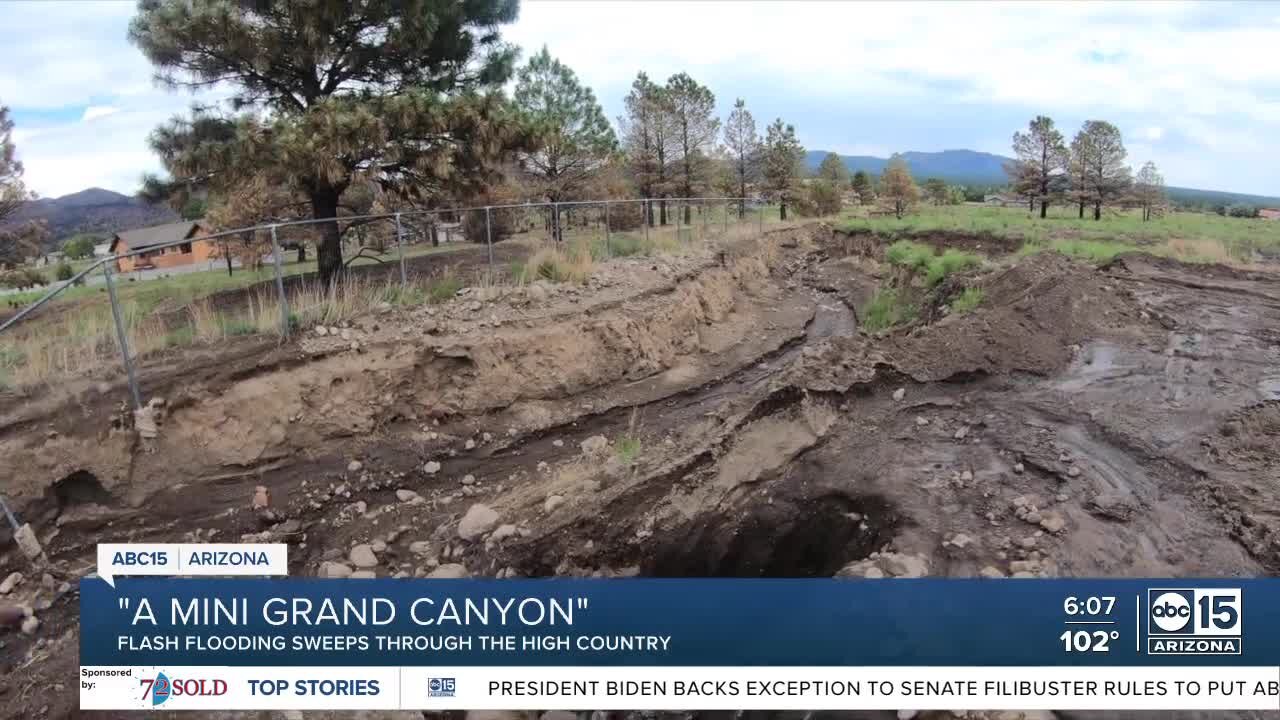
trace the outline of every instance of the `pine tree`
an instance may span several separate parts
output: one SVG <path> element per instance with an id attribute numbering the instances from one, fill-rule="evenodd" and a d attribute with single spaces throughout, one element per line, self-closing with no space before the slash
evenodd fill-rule
<path id="1" fill-rule="evenodd" d="M 851 187 L 858 198 L 860 203 L 865 205 L 871 203 L 874 199 L 874 192 L 872 180 L 868 173 L 862 170 L 858 170 L 853 175 L 851 181 Z"/>
<path id="2" fill-rule="evenodd" d="M 617 148 L 617 139 L 592 91 L 582 85 L 571 69 L 551 56 L 545 47 L 519 69 L 513 97 L 514 106 L 533 139 L 529 150 L 518 153 L 518 160 L 523 170 L 530 175 L 544 197 L 554 203 L 574 196 L 609 163 Z M 553 230 L 557 239 L 562 237 L 557 217 Z"/>
<path id="3" fill-rule="evenodd" d="M 895 153 L 890 159 L 880 180 L 880 199 L 895 215 L 899 220 L 918 201 L 920 192 L 911 175 L 904 158 L 899 154 Z"/>
<path id="4" fill-rule="evenodd" d="M 719 132 L 719 120 L 714 117 L 715 98 L 713 93 L 683 72 L 669 78 L 665 88 L 666 107 L 670 115 L 670 123 L 674 133 L 674 142 L 679 178 L 678 192 L 681 197 L 690 198 L 699 196 L 709 181 L 709 152 L 713 148 Z M 692 222 L 692 207 L 686 202 L 684 209 L 686 225 Z"/>
<path id="5" fill-rule="evenodd" d="M 1135 196 L 1143 211 L 1143 221 L 1150 221 L 1155 214 L 1161 212 L 1166 202 L 1165 187 L 1164 179 L 1153 162 L 1149 161 L 1142 166 L 1137 174 L 1135 182 Z"/>
<path id="6" fill-rule="evenodd" d="M 785 123 L 779 118 L 767 128 L 763 154 L 763 173 L 767 189 L 779 203 L 781 220 L 786 221 L 787 203 L 797 196 L 797 187 L 805 150 L 796 138 L 794 126 Z"/>
<path id="7" fill-rule="evenodd" d="M 345 191 L 366 179 L 378 183 L 385 191 L 417 201 L 476 192 L 499 155 L 523 139 L 499 89 L 510 75 L 516 50 L 501 40 L 497 27 L 516 20 L 519 0 L 472 0 L 462 3 L 437 3 L 426 0 L 294 0 L 289 3 L 192 2 L 188 0 L 140 0 L 129 37 L 157 68 L 157 78 L 173 87 L 202 88 L 217 84 L 231 90 L 232 115 L 197 113 L 190 119 L 179 118 L 156 131 L 151 141 L 171 176 L 169 188 L 197 187 L 226 190 L 260 175 L 305 195 L 315 219 L 337 218 Z M 339 222 L 324 223 L 319 249 L 319 272 L 323 281 L 337 280 L 343 267 Z"/>
<path id="8" fill-rule="evenodd" d="M 828 153 L 821 162 L 817 171 L 817 177 L 833 184 L 838 188 L 842 188 L 849 183 L 849 174 L 848 169 L 843 160 L 835 153 Z"/>
<path id="9" fill-rule="evenodd" d="M 1092 120 L 1086 122 L 1073 144 L 1073 151 L 1077 144 L 1080 155 L 1082 185 L 1081 196 L 1094 206 L 1094 220 L 1101 220 L 1102 207 L 1126 195 L 1132 182 L 1130 169 L 1124 162 L 1127 155 L 1119 129 L 1109 122 Z"/>
<path id="10" fill-rule="evenodd" d="M 744 100 L 739 97 L 727 119 L 724 132 L 726 153 L 729 157 L 737 183 L 733 193 L 740 198 L 747 197 L 747 184 L 753 181 L 758 172 L 760 161 L 761 143 L 753 116 L 746 108 Z M 745 200 L 739 203 L 739 217 L 745 216 Z"/>
<path id="11" fill-rule="evenodd" d="M 1015 132 L 1012 143 L 1018 166 L 1013 183 L 1015 192 L 1030 198 L 1033 205 L 1037 200 L 1040 204 L 1040 217 L 1045 219 L 1052 196 L 1060 193 L 1065 183 L 1069 157 L 1062 134 L 1055 128 L 1052 118 L 1038 116 L 1030 121 L 1027 133 Z"/>

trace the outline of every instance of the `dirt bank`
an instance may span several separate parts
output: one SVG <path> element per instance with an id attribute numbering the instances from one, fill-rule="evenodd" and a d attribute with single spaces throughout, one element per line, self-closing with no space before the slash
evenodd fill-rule
<path id="1" fill-rule="evenodd" d="M 0 656 L 16 677 L 69 678 L 75 659 L 75 592 L 57 584 L 84 574 L 94 542 L 115 540 L 254 539 L 289 541 L 294 574 L 344 576 L 354 546 L 377 547 L 379 576 L 657 575 L 662 576 L 1254 576 L 1280 569 L 1275 476 L 1280 425 L 1280 278 L 1127 256 L 1100 270 L 1049 252 L 1012 260 L 965 277 L 985 292 L 978 308 L 869 335 L 856 327 L 861 306 L 891 275 L 874 256 L 818 224 L 682 258 L 614 260 L 588 286 L 472 290 L 447 307 L 386 311 L 258 355 L 246 351 L 218 371 L 198 370 L 157 385 L 166 399 L 158 438 L 142 438 L 94 395 L 78 406 L 81 424 L 63 422 L 67 407 L 27 407 L 0 428 L 0 450 L 14 459 L 0 479 L 43 539 L 54 589 L 24 584 L 16 596 L 39 607 L 40 632 L 10 637 Z M 459 522 L 479 504 L 497 518 L 477 534 Z M 248 503 L 257 484 L 271 489 L 272 514 L 254 513 Z M 24 681 L 6 679 L 9 699 L 30 691 Z M 31 570 L 10 551 L 2 571 Z"/>

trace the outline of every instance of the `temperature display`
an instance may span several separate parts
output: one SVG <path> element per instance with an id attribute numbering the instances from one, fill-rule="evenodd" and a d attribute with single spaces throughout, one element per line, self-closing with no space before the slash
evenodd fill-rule
<path id="1" fill-rule="evenodd" d="M 1116 603 L 1116 596 L 1095 596 L 1083 597 L 1070 596 L 1063 601 L 1063 611 L 1066 616 L 1065 623 L 1067 627 L 1058 638 L 1066 652 L 1109 652 L 1112 644 L 1119 639 L 1121 633 L 1113 627 L 1117 624 L 1112 612 Z"/>

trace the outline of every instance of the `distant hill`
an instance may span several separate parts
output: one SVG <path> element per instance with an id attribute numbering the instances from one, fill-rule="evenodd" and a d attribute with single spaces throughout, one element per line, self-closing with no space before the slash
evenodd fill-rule
<path id="1" fill-rule="evenodd" d="M 52 199 L 44 198 L 29 202 L 14 215 L 14 223 L 43 218 L 50 228 L 49 250 L 57 249 L 66 238 L 79 233 L 91 233 L 107 235 L 123 230 L 176 221 L 181 218 L 166 206 L 153 206 L 132 197 L 100 188 L 91 188 L 79 192 Z"/>
<path id="2" fill-rule="evenodd" d="M 1002 165 L 1013 160 L 1004 156 L 968 150 L 945 150 L 940 152 L 907 152 L 902 154 L 913 176 L 918 180 L 937 177 L 953 184 L 1003 186 L 1009 182 Z M 1264 207 L 1280 207 L 1280 197 L 1254 195 L 1222 191 L 1170 186 L 1166 189 L 1170 199 L 1180 203 L 1210 207 L 1218 205 L 1243 204 Z M 852 173 L 860 170 L 878 175 L 883 172 L 888 159 L 869 156 L 840 156 Z M 829 151 L 808 151 L 805 162 L 810 171 L 815 171 Z"/>
<path id="3" fill-rule="evenodd" d="M 957 184 L 990 185 L 1002 185 L 1009 181 L 1003 169 L 1003 163 L 1010 162 L 1012 158 L 976 151 L 959 149 L 936 152 L 907 152 L 902 154 L 913 176 L 919 179 L 936 177 Z M 882 173 L 889 159 L 870 156 L 840 156 L 852 173 L 860 170 L 877 175 Z M 805 165 L 812 170 L 816 169 L 829 151 L 811 151 L 806 154 Z"/>

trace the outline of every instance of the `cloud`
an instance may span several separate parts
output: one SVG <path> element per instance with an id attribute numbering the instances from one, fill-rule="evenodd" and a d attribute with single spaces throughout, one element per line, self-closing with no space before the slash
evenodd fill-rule
<path id="1" fill-rule="evenodd" d="M 594 90 L 611 118 L 622 112 L 622 100 L 638 70 L 659 81 L 684 70 L 713 89 L 723 116 L 737 96 L 745 98 L 761 129 L 776 116 L 795 124 L 802 141 L 811 149 L 888 152 L 965 147 L 1008 154 L 1010 136 L 1036 114 L 1052 115 L 1068 138 L 1085 119 L 1111 119 L 1162 168 L 1171 184 L 1280 194 L 1280 181 L 1265 153 L 1280 135 L 1280 66 L 1273 62 L 1275 8 L 1262 3 L 972 3 L 686 2 L 678 5 L 635 2 L 590 3 L 546 1 L 522 3 L 520 21 L 502 31 L 529 54 L 545 44 Z M 149 63 L 125 36 L 135 5 L 127 2 L 6 2 L 4 9 L 9 41 L 0 46 L 0 67 L 31 69 L 27 74 L 0 72 L 0 101 L 14 108 L 20 150 L 32 188 L 49 196 L 93 185 L 132 193 L 141 173 L 159 164 L 146 147 L 146 136 L 158 123 L 188 107 L 192 96 L 156 88 Z"/>
<path id="2" fill-rule="evenodd" d="M 96 119 L 109 116 L 120 111 L 119 108 L 112 106 L 87 106 L 81 118 L 82 123 L 90 122 Z"/>

